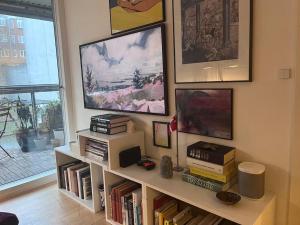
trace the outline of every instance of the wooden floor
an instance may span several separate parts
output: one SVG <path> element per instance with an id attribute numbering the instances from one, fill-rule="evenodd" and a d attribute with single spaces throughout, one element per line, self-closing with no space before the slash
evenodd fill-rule
<path id="1" fill-rule="evenodd" d="M 57 185 L 52 185 L 47 187 L 46 187 L 21 196 L 0 203 L 0 211 L 4 212 L 3 211 L 15 213 L 18 217 L 20 221 L 20 225 L 106 225 L 104 213 L 95 214 L 91 212 L 77 203 L 73 201 L 61 193 L 57 191 Z"/>

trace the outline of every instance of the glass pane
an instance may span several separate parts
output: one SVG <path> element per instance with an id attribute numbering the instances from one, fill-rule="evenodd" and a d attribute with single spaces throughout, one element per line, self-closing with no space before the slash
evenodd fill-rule
<path id="1" fill-rule="evenodd" d="M 0 14 L 0 86 L 30 85 L 47 84 L 59 84 L 56 52 L 54 27 L 53 22 L 35 19 L 11 16 Z"/>
<path id="2" fill-rule="evenodd" d="M 35 93 L 36 109 L 36 117 L 38 134 L 41 138 L 46 136 L 50 141 L 54 147 L 64 144 L 64 133 L 63 116 L 61 102 L 59 92 L 56 92 L 41 92 Z"/>

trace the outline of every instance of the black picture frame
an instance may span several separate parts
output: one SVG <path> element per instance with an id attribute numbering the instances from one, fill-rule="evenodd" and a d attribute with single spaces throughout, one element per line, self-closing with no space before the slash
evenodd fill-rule
<path id="1" fill-rule="evenodd" d="M 188 70 L 188 72 L 180 71 L 178 65 L 182 66 L 182 64 L 178 63 L 178 52 L 183 50 L 178 48 L 178 41 L 175 39 L 182 36 L 182 33 L 178 34 L 178 29 L 176 29 L 177 23 L 180 23 L 182 13 L 175 13 L 175 4 L 179 4 L 184 0 L 172 0 L 173 25 L 173 29 L 174 57 L 174 76 L 175 84 L 203 83 L 226 83 L 231 82 L 235 83 L 240 82 L 240 83 L 247 82 L 252 82 L 253 80 L 252 66 L 253 62 L 253 0 L 242 0 L 244 5 L 246 1 L 248 5 L 249 3 L 248 10 L 249 16 L 248 21 L 249 25 L 248 34 L 244 37 L 249 39 L 248 44 L 248 54 L 244 54 L 248 56 L 248 70 L 246 71 L 247 75 L 247 79 L 223 79 L 219 78 L 214 80 L 200 80 L 199 78 L 195 80 L 183 80 L 178 78 L 178 74 L 181 74 L 187 77 L 191 75 L 193 70 L 193 77 L 203 68 L 197 67 L 197 63 L 193 63 L 192 62 L 193 69 Z M 213 68 L 213 69 L 218 70 L 218 75 L 220 75 L 219 71 L 221 67 Z M 232 67 L 234 71 L 234 68 L 237 63 L 233 63 Z M 217 61 L 212 61 L 213 63 Z M 205 67 L 209 68 L 210 66 Z"/>
<path id="2" fill-rule="evenodd" d="M 234 125 L 233 121 L 234 115 L 234 89 L 232 88 L 198 88 L 200 89 L 194 88 L 189 89 L 187 88 L 179 88 L 175 89 L 175 101 L 176 109 L 177 127 L 177 131 L 181 133 L 191 134 L 209 137 L 227 140 L 233 140 L 234 138 Z M 179 106 L 178 93 L 180 91 L 197 91 L 201 92 L 212 91 L 228 91 L 229 93 L 229 97 L 230 98 L 226 99 L 230 101 L 230 107 L 229 105 L 228 110 L 230 110 L 230 114 L 228 123 L 229 127 L 228 137 L 224 137 L 215 135 L 206 134 L 194 132 L 181 131 L 180 124 L 179 126 L 180 120 L 179 109 L 178 104 Z M 197 114 L 198 116 L 192 118 L 200 118 L 199 114 Z M 193 101 L 193 100 L 190 96 L 189 101 Z M 192 104 L 195 106 L 200 106 L 197 104 Z M 210 100 L 209 104 L 212 104 Z M 209 112 L 212 113 L 216 113 L 214 112 Z M 191 111 L 193 110 L 189 110 L 187 111 Z"/>
<path id="3" fill-rule="evenodd" d="M 168 116 L 169 114 L 169 104 L 168 99 L 169 101 L 168 90 L 168 84 L 167 67 L 166 42 L 166 38 L 165 25 L 163 24 L 158 24 L 153 26 L 144 28 L 143 29 L 139 29 L 129 33 L 124 33 L 120 35 L 116 36 L 114 36 L 104 39 L 80 45 L 79 48 L 80 59 L 81 65 L 81 71 L 83 94 L 84 104 L 84 108 L 88 109 L 92 109 L 109 111 L 122 112 L 131 113 L 144 114 L 151 115 L 164 116 Z M 153 29 L 157 29 L 155 28 L 160 28 L 161 30 L 161 38 L 162 60 L 162 64 L 163 70 L 162 74 L 163 80 L 164 105 L 164 109 L 165 109 L 164 113 L 145 112 L 137 111 L 126 110 L 112 109 L 103 107 L 99 107 L 89 106 L 86 101 L 84 79 L 83 65 L 82 61 L 83 61 L 82 53 L 81 51 L 84 47 L 111 40 L 124 37 L 129 35 L 138 33 L 146 31 Z"/>
<path id="4" fill-rule="evenodd" d="M 171 147 L 171 134 L 169 130 L 169 127 L 170 123 L 166 122 L 156 121 L 151 122 L 153 123 L 153 145 L 157 147 L 160 147 L 170 149 Z M 156 128 L 156 124 L 162 125 L 166 126 L 165 130 L 166 128 L 167 142 L 168 142 L 167 145 L 164 145 L 157 143 L 156 132 L 157 134 Z"/>
<path id="5" fill-rule="evenodd" d="M 142 29 L 149 26 L 153 26 L 164 22 L 166 21 L 166 5 L 165 0 L 161 0 L 162 2 L 162 19 L 155 22 L 150 23 L 143 25 L 131 28 L 117 32 L 113 32 L 112 24 L 112 20 L 111 5 L 111 1 L 113 1 L 114 0 L 109 0 L 109 4 L 110 20 L 110 29 L 111 35 L 119 35 L 124 33 L 131 32 L 138 29 Z"/>

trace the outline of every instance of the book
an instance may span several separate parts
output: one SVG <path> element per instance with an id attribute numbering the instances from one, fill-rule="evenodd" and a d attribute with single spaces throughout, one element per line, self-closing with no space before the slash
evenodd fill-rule
<path id="1" fill-rule="evenodd" d="M 235 169 L 235 161 L 233 160 L 224 165 L 220 165 L 211 163 L 205 161 L 199 160 L 189 157 L 187 157 L 187 165 L 190 166 L 197 168 L 198 168 L 212 172 L 219 174 L 226 174 Z"/>
<path id="2" fill-rule="evenodd" d="M 134 225 L 138 225 L 138 216 L 137 207 L 141 205 L 142 201 L 142 189 L 140 188 L 132 192 L 133 206 L 134 221 Z"/>
<path id="3" fill-rule="evenodd" d="M 164 225 L 165 221 L 166 218 L 173 214 L 177 213 L 178 209 L 178 204 L 179 203 L 175 202 L 173 203 L 168 207 L 164 209 L 164 210 L 159 213 L 159 225 Z"/>
<path id="4" fill-rule="evenodd" d="M 103 114 L 105 115 L 92 116 L 91 119 L 92 122 L 97 122 L 105 124 L 111 124 L 125 122 L 129 121 L 131 119 L 128 116 L 116 114 Z"/>
<path id="5" fill-rule="evenodd" d="M 191 215 L 192 214 L 192 210 L 190 206 L 187 206 L 186 208 L 176 215 L 173 219 L 173 223 L 175 224 L 179 221 L 185 217 L 185 215 L 189 215 L 189 214 Z"/>
<path id="6" fill-rule="evenodd" d="M 178 213 L 178 211 L 176 211 L 166 216 L 164 220 L 164 225 L 173 225 L 173 219 Z"/>
<path id="7" fill-rule="evenodd" d="M 129 121 L 129 120 L 127 121 L 118 123 L 114 123 L 98 122 L 92 122 L 90 123 L 96 126 L 108 128 L 113 128 L 121 126 L 127 126 L 127 125 Z"/>
<path id="8" fill-rule="evenodd" d="M 83 190 L 84 200 L 87 200 L 91 199 L 92 192 L 91 187 L 91 177 L 89 174 L 89 176 L 82 178 L 83 186 Z"/>
<path id="9" fill-rule="evenodd" d="M 77 176 L 78 188 L 78 197 L 82 199 L 84 198 L 83 193 L 83 186 L 82 177 L 85 177 L 90 175 L 90 168 L 91 167 L 87 166 L 85 167 L 84 167 L 76 171 Z"/>
<path id="10" fill-rule="evenodd" d="M 223 165 L 235 158 L 235 148 L 211 143 L 200 141 L 187 147 L 187 156 L 193 158 L 216 164 Z"/>
<path id="11" fill-rule="evenodd" d="M 196 175 L 191 175 L 189 171 L 187 171 L 183 173 L 182 178 L 185 181 L 192 184 L 199 186 L 203 188 L 208 189 L 215 192 L 225 191 L 227 190 L 236 183 L 237 178 L 235 177 L 227 183 L 226 184 L 221 182 L 217 181 L 204 177 L 203 177 Z"/>
<path id="12" fill-rule="evenodd" d="M 111 135 L 120 133 L 128 131 L 127 130 L 127 126 L 125 125 L 113 128 L 109 128 L 101 127 L 93 125 L 92 124 L 90 130 L 94 132 L 102 133 L 104 134 Z"/>
<path id="13" fill-rule="evenodd" d="M 197 224 L 199 225 L 214 225 L 215 222 L 219 220 L 220 217 L 219 217 L 215 215 L 210 213 L 211 214 L 209 214 L 206 216 L 204 218 L 200 223 Z"/>
<path id="14" fill-rule="evenodd" d="M 200 214 L 201 215 L 199 215 L 188 222 L 187 225 L 197 225 L 203 220 L 205 216 Z"/>
<path id="15" fill-rule="evenodd" d="M 189 167 L 191 175 L 197 175 L 208 178 L 210 179 L 219 181 L 225 183 L 229 182 L 230 180 L 236 176 L 237 172 L 237 171 L 233 166 L 233 170 L 228 172 L 227 174 L 220 174 L 212 172 L 199 168 L 191 166 Z"/>
<path id="16" fill-rule="evenodd" d="M 132 197 L 130 200 L 129 198 L 127 205 L 128 203 L 128 218 L 129 224 L 127 225 L 134 225 L 133 210 L 133 202 Z"/>
<path id="17" fill-rule="evenodd" d="M 172 199 L 172 200 L 167 202 L 164 204 L 159 208 L 155 210 L 154 211 L 154 225 L 160 225 L 160 213 L 166 209 L 170 208 L 170 207 L 176 203 L 176 200 Z"/>
<path id="18" fill-rule="evenodd" d="M 79 169 L 87 165 L 84 163 L 79 163 L 77 164 L 76 164 L 67 168 L 68 178 L 69 187 L 69 191 L 75 193 L 75 188 L 76 190 L 77 183 L 75 183 L 75 170 Z"/>
<path id="19" fill-rule="evenodd" d="M 154 198 L 153 203 L 153 210 L 155 210 L 161 207 L 166 203 L 172 200 L 173 199 L 169 196 L 164 194 L 162 194 L 158 195 L 158 196 Z"/>
<path id="20" fill-rule="evenodd" d="M 139 205 L 137 208 L 138 220 L 138 225 L 142 225 L 143 223 L 142 207 L 142 205 Z"/>
<path id="21" fill-rule="evenodd" d="M 193 217 L 192 214 L 185 214 L 180 220 L 173 224 L 176 225 L 184 225 L 190 221 Z"/>
<path id="22" fill-rule="evenodd" d="M 62 188 L 66 189 L 66 181 L 64 177 L 64 171 L 66 171 L 68 167 L 72 166 L 80 162 L 81 161 L 76 161 L 74 162 L 68 163 L 60 166 L 58 167 L 59 169 L 60 184 L 60 188 Z"/>

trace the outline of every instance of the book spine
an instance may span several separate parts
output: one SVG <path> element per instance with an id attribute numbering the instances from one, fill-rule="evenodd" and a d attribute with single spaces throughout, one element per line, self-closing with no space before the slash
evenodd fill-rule
<path id="1" fill-rule="evenodd" d="M 224 165 L 224 155 L 216 153 L 217 152 L 212 151 L 208 151 L 204 149 L 194 148 L 188 148 L 187 151 L 187 156 L 195 159 L 202 160 L 207 162 L 216 164 L 220 165 Z"/>
<path id="2" fill-rule="evenodd" d="M 132 200 L 129 200 L 128 203 L 128 209 L 129 221 L 129 225 L 134 225 L 133 212 L 133 205 Z"/>
<path id="3" fill-rule="evenodd" d="M 194 167 L 190 167 L 190 173 L 196 175 L 204 177 L 215 180 L 225 183 L 226 183 L 234 176 L 235 172 L 236 171 L 231 171 L 229 174 L 225 175 L 223 175 L 207 171 L 203 170 L 199 168 Z"/>
<path id="4" fill-rule="evenodd" d="M 227 165 L 223 166 L 211 163 L 205 161 L 199 160 L 189 157 L 187 157 L 187 162 L 188 166 L 192 166 L 198 168 L 212 172 L 220 174 L 224 174 L 228 172 L 230 169 L 230 165 Z M 234 164 L 233 162 L 230 163 Z"/>
<path id="5" fill-rule="evenodd" d="M 224 190 L 224 184 L 219 183 L 211 181 L 211 180 L 202 179 L 201 177 L 195 177 L 191 175 L 188 175 L 188 177 L 184 176 L 183 175 L 183 180 L 206 189 L 208 189 L 215 192 L 219 192 Z"/>

